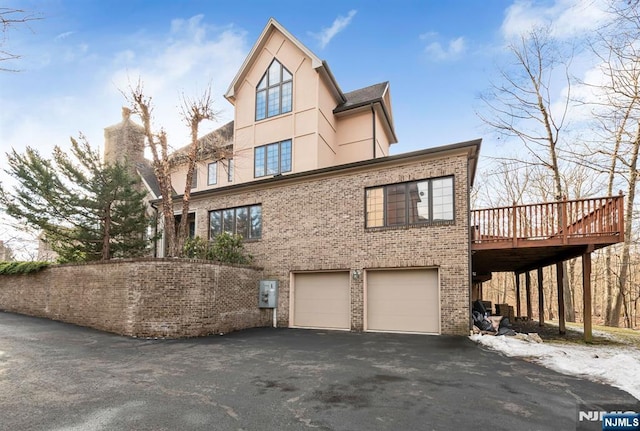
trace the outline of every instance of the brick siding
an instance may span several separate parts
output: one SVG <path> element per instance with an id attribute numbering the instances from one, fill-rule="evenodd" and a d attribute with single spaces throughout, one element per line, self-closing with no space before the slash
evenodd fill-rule
<path id="1" fill-rule="evenodd" d="M 48 318 L 129 336 L 175 338 L 224 333 L 247 328 L 271 325 L 273 311 L 258 308 L 258 284 L 262 276 L 262 269 L 221 265 L 206 261 L 167 259 L 133 259 L 90 264 L 53 266 L 35 274 L 0 276 L 0 310 Z"/>
<path id="2" fill-rule="evenodd" d="M 469 329 L 470 274 L 469 245 L 467 153 L 423 156 L 421 160 L 401 161 L 387 165 L 373 165 L 346 170 L 340 170 L 301 179 L 283 177 L 279 180 L 260 186 L 239 187 L 193 196 L 190 211 L 196 211 L 196 235 L 208 239 L 208 211 L 252 204 L 262 204 L 262 238 L 257 241 L 246 241 L 245 246 L 255 258 L 255 264 L 265 268 L 265 277 L 280 280 L 278 326 L 289 326 L 290 275 L 298 271 L 342 270 L 421 267 L 438 268 L 440 280 L 441 316 L 441 333 L 466 335 Z M 365 188 L 369 187 L 443 176 L 455 175 L 455 221 L 448 225 L 374 229 L 365 229 Z M 351 279 L 351 330 L 364 330 L 364 281 Z"/>

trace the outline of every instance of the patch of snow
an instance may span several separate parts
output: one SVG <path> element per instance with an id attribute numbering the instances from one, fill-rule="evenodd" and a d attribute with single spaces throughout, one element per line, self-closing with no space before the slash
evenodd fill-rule
<path id="1" fill-rule="evenodd" d="M 572 375 L 602 383 L 606 383 L 625 391 L 640 401 L 640 350 L 631 346 L 612 347 L 608 346 L 585 346 L 565 344 L 560 345 L 542 344 L 534 343 L 507 336 L 485 336 L 477 334 L 469 336 L 471 340 L 500 352 L 508 356 L 525 358 L 563 374 Z"/>

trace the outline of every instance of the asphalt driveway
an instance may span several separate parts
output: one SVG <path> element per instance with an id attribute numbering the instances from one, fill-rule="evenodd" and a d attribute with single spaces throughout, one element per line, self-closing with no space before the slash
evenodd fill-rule
<path id="1" fill-rule="evenodd" d="M 575 430 L 577 405 L 582 401 L 635 402 L 632 396 L 611 387 L 555 373 L 539 366 L 483 349 L 464 337 L 456 337 L 337 332 L 285 329 L 254 329 L 221 336 L 183 340 L 147 340 L 126 338 L 68 324 L 0 312 L 0 430 L 300 430 L 437 430 L 446 429 Z"/>

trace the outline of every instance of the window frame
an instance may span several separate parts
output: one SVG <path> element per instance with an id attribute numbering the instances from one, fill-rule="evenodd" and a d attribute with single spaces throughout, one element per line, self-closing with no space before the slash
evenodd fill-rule
<path id="1" fill-rule="evenodd" d="M 255 147 L 254 148 L 254 178 L 259 178 L 287 173 L 292 171 L 293 159 L 293 143 L 292 139 L 288 139 L 281 141 Z M 272 148 L 277 146 L 277 161 L 278 163 L 276 171 L 271 173 L 268 172 L 269 160 L 269 148 Z M 282 150 L 283 144 L 288 144 L 289 148 L 288 153 L 289 157 L 287 170 L 283 170 L 283 154 Z M 257 160 L 259 150 L 262 150 L 261 170 L 262 174 L 258 175 L 258 169 Z"/>
<path id="2" fill-rule="evenodd" d="M 454 175 L 444 175 L 446 176 L 435 177 L 398 183 L 380 185 L 365 188 L 364 199 L 364 207 L 365 229 L 384 229 L 403 228 L 415 226 L 436 225 L 450 225 L 455 223 L 456 215 L 456 184 Z M 451 179 L 451 219 L 434 218 L 434 207 L 433 184 L 436 180 Z M 428 219 L 412 221 L 411 211 L 412 213 L 410 186 L 414 184 L 417 189 L 417 184 L 427 182 L 428 190 Z M 403 186 L 404 200 L 404 221 L 400 223 L 390 224 L 388 219 L 389 209 L 388 191 L 399 186 Z M 370 226 L 369 207 L 369 192 L 375 190 L 382 190 L 382 225 Z"/>
<path id="3" fill-rule="evenodd" d="M 215 237 L 223 232 L 228 232 L 235 234 L 241 234 L 243 241 L 256 241 L 262 239 L 262 204 L 252 204 L 248 205 L 212 210 L 208 211 L 208 235 L 209 241 L 213 241 Z M 237 232 L 238 220 L 238 211 L 244 210 L 245 218 L 244 222 L 245 226 L 244 230 L 246 235 Z M 233 227 L 229 232 L 225 226 L 225 213 L 233 212 Z M 219 222 L 218 226 L 219 232 L 214 234 L 212 227 L 212 215 L 217 215 Z M 259 227 L 257 230 L 252 222 L 252 214 L 256 214 L 256 209 L 260 220 Z"/>
<path id="4" fill-rule="evenodd" d="M 217 161 L 208 163 L 207 168 L 207 185 L 215 185 L 217 184 L 218 170 L 218 162 Z M 212 182 L 211 171 L 212 166 L 213 166 L 215 166 L 215 174 Z"/>
<path id="5" fill-rule="evenodd" d="M 196 166 L 194 166 L 193 171 L 192 181 L 191 185 L 191 189 L 197 189 L 198 187 L 198 167 Z"/>
<path id="6" fill-rule="evenodd" d="M 227 182 L 231 183 L 232 181 L 233 183 L 234 171 L 234 160 L 233 158 L 229 158 L 227 164 Z"/>
<path id="7" fill-rule="evenodd" d="M 190 211 L 187 215 L 187 228 L 189 233 L 188 237 L 192 239 L 196 236 L 196 222 L 197 220 L 196 215 L 196 211 Z M 174 213 L 174 221 L 175 225 L 176 235 L 178 234 L 179 226 L 182 217 L 182 213 Z"/>
<path id="8" fill-rule="evenodd" d="M 284 114 L 292 112 L 293 104 L 293 74 L 280 62 L 274 58 L 258 82 L 255 89 L 255 110 L 254 114 L 255 121 L 260 121 L 275 117 Z M 275 91 L 277 88 L 277 110 L 271 115 L 269 109 L 270 96 L 271 90 Z M 279 82 L 271 83 L 269 73 L 274 63 L 279 64 Z M 290 89 L 287 102 L 288 110 L 283 111 L 283 89 L 289 85 L 290 83 Z M 263 116 L 258 116 L 260 94 L 263 95 L 262 101 L 263 101 L 264 112 Z M 262 81 L 266 79 L 264 88 L 260 88 Z M 285 79 L 285 71 L 291 78 Z"/>

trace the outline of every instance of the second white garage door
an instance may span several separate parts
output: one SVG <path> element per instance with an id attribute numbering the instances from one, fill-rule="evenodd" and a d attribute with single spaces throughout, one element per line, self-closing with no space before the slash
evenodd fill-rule
<path id="1" fill-rule="evenodd" d="M 337 329 L 350 329 L 350 285 L 349 272 L 321 272 L 317 273 L 294 273 L 293 308 L 293 326 L 300 327 Z"/>
<path id="2" fill-rule="evenodd" d="M 438 274 L 437 269 L 412 269 L 410 270 L 371 270 L 366 273 L 366 329 L 373 331 L 387 331 L 429 333 L 440 333 L 440 308 Z"/>

